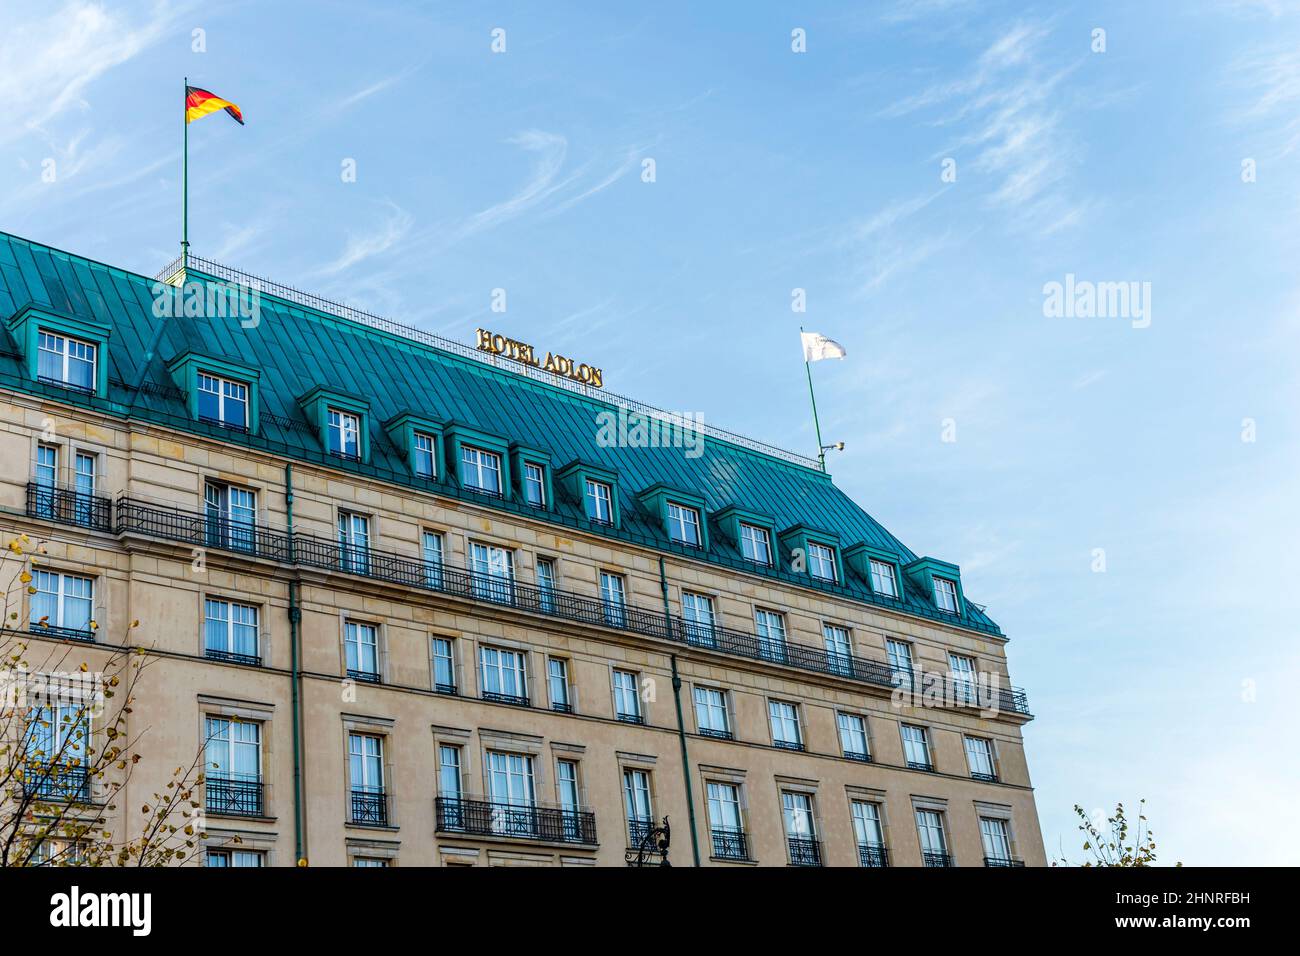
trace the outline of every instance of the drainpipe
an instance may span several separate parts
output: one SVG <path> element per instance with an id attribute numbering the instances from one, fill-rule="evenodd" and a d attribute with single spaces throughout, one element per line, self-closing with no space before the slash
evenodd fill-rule
<path id="1" fill-rule="evenodd" d="M 293 790 L 295 842 L 295 861 L 298 866 L 306 865 L 302 808 L 301 728 L 301 703 L 300 699 L 301 677 L 299 654 L 301 611 L 299 604 L 299 582 L 290 580 L 288 612 L 291 646 L 291 699 L 293 747 Z M 285 474 L 289 561 L 293 563 L 293 504 L 292 463 L 285 466 Z"/>
<path id="2" fill-rule="evenodd" d="M 685 784 L 689 826 L 693 859 L 693 865 L 697 867 L 701 865 L 697 834 L 691 774 L 680 694 L 682 683 L 678 670 L 676 653 L 670 656 L 671 668 L 671 679 Z M 659 568 L 665 620 L 668 635 L 672 635 L 672 622 L 669 601 L 664 558 L 659 557 Z"/>

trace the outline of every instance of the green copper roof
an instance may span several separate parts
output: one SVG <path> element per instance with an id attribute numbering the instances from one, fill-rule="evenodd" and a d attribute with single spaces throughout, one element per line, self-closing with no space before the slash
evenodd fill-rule
<path id="1" fill-rule="evenodd" d="M 619 410 L 615 405 L 262 292 L 259 322 L 247 328 L 236 318 L 155 318 L 154 280 L 0 232 L 0 319 L 7 319 L 27 305 L 109 326 L 108 393 L 103 399 L 33 382 L 26 373 L 20 344 L 0 330 L 0 385 L 104 409 L 296 458 L 478 501 L 483 499 L 444 482 L 434 486 L 411 475 L 403 450 L 396 448 L 382 424 L 404 412 L 484 431 L 549 453 L 555 471 L 577 459 L 613 470 L 618 474 L 621 529 L 592 529 L 577 501 L 561 499 L 547 519 L 696 558 L 700 555 L 671 544 L 653 515 L 638 500 L 637 493 L 658 483 L 700 494 L 711 513 L 732 505 L 773 517 L 776 532 L 800 524 L 837 533 L 842 547 L 864 542 L 909 562 L 917 557 L 819 471 L 709 435 L 698 458 L 687 457 L 681 448 L 602 447 L 598 440 L 598 413 Z M 187 350 L 259 370 L 260 417 L 256 434 L 231 433 L 192 419 L 186 397 L 174 382 L 167 364 Z M 354 464 L 328 458 L 297 400 L 317 386 L 363 398 L 370 408 L 370 461 Z M 740 567 L 740 554 L 723 534 L 711 534 L 708 560 Z M 906 611 L 943 620 L 930 598 L 904 582 Z M 880 605 L 864 583 L 851 576 L 845 585 L 824 589 Z M 969 608 L 964 624 L 982 631 L 1001 632 L 978 608 Z M 809 578 L 779 569 L 770 575 L 809 586 Z M 532 509 L 507 501 L 488 505 L 533 515 Z M 189 278 L 215 283 L 191 270 Z"/>

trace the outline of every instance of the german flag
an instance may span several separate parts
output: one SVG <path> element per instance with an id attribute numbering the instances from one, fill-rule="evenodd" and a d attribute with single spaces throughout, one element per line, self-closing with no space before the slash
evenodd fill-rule
<path id="1" fill-rule="evenodd" d="M 186 108 L 185 119 L 187 124 L 199 118 L 222 109 L 241 125 L 244 125 L 242 113 L 238 106 L 203 89 L 191 86 L 186 86 Z"/>

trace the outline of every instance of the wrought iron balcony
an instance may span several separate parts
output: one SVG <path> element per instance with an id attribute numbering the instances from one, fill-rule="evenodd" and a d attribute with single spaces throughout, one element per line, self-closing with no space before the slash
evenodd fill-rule
<path id="1" fill-rule="evenodd" d="M 479 797 L 456 798 L 439 796 L 435 798 L 436 832 L 509 838 L 518 840 L 595 845 L 597 841 L 595 814 L 589 810 L 536 804 L 524 805 L 501 802 Z"/>
<path id="2" fill-rule="evenodd" d="M 858 762 L 869 763 L 873 762 L 870 754 L 866 752 L 846 751 L 844 754 L 845 758 Z"/>
<path id="3" fill-rule="evenodd" d="M 926 762 L 907 760 L 906 765 L 908 769 L 916 770 L 926 772 L 934 772 L 935 768 L 932 762 Z"/>
<path id="4" fill-rule="evenodd" d="M 37 622 L 32 624 L 30 628 L 31 633 L 40 635 L 74 640 L 93 643 L 95 639 L 94 631 L 89 628 L 75 628 L 52 625 Z"/>
<path id="5" fill-rule="evenodd" d="M 328 538 L 279 530 L 206 512 L 195 512 L 121 495 L 116 501 L 110 528 L 118 533 L 137 533 L 188 544 L 350 574 L 600 627 L 609 627 L 723 653 L 838 677 L 891 690 L 898 685 L 897 671 L 884 661 L 828 652 L 821 647 L 778 641 L 714 625 L 707 625 L 624 603 L 615 608 L 601 599 L 548 587 L 539 587 L 496 575 L 467 570 Z M 1012 687 L 999 687 L 993 703 L 1001 710 L 1029 716 L 1025 691 Z M 968 707 L 968 698 L 948 687 L 945 698 Z M 41 500 L 29 498 L 29 512 Z"/>
<path id="6" fill-rule="evenodd" d="M 805 749 L 803 743 L 799 741 L 790 741 L 777 739 L 773 741 L 773 745 L 780 749 L 795 751 L 802 751 Z"/>
<path id="7" fill-rule="evenodd" d="M 457 696 L 458 690 L 456 684 L 440 683 L 435 683 L 434 687 L 434 691 L 439 694 L 450 696 Z"/>
<path id="8" fill-rule="evenodd" d="M 639 847 L 655 828 L 655 821 L 651 818 L 630 817 L 627 822 L 629 842 L 630 847 Z"/>
<path id="9" fill-rule="evenodd" d="M 616 715 L 617 720 L 621 722 L 636 724 L 645 724 L 645 719 L 642 714 L 634 713 L 623 713 L 621 712 Z"/>
<path id="10" fill-rule="evenodd" d="M 264 815 L 264 785 L 259 779 L 249 779 L 214 775 L 207 777 L 205 806 L 208 813 L 231 816 L 248 816 L 259 817 Z"/>
<path id="11" fill-rule="evenodd" d="M 788 836 L 787 840 L 792 866 L 822 866 L 823 864 L 820 842 L 814 839 L 802 838 Z"/>
<path id="12" fill-rule="evenodd" d="M 989 867 L 1008 868 L 1025 867 L 1023 860 L 1007 857 L 986 857 L 984 859 L 984 866 Z"/>
<path id="13" fill-rule="evenodd" d="M 90 777 L 87 767 L 62 762 L 44 763 L 29 762 L 25 768 L 24 789 L 27 795 L 38 800 L 56 802 L 83 803 L 90 802 Z"/>
<path id="14" fill-rule="evenodd" d="M 747 837 L 743 829 L 727 827 L 713 827 L 711 831 L 712 847 L 712 855 L 716 858 L 725 860 L 748 861 L 749 857 Z"/>
<path id="15" fill-rule="evenodd" d="M 978 781 L 989 782 L 998 782 L 999 778 L 995 773 L 988 773 L 972 771 L 970 774 L 971 778 Z"/>
<path id="16" fill-rule="evenodd" d="M 733 735 L 730 730 L 699 727 L 699 734 L 702 736 L 724 740 L 729 740 L 733 739 Z"/>
<path id="17" fill-rule="evenodd" d="M 261 656 L 244 654 L 227 650 L 223 648 L 207 647 L 204 655 L 209 659 L 243 664 L 253 666 L 261 666 L 262 662 Z"/>
<path id="18" fill-rule="evenodd" d="M 954 866 L 953 860 L 951 854 L 929 851 L 922 851 L 923 866 L 930 868 L 946 868 Z"/>
<path id="19" fill-rule="evenodd" d="M 860 866 L 870 868 L 883 868 L 889 866 L 889 856 L 887 848 L 879 844 L 858 844 L 858 851 Z"/>
<path id="20" fill-rule="evenodd" d="M 352 680 L 361 681 L 367 683 L 378 684 L 382 683 L 381 675 L 377 672 L 373 671 L 349 668 L 347 671 L 347 677 Z"/>
<path id="21" fill-rule="evenodd" d="M 29 482 L 26 487 L 26 512 L 28 516 L 111 533 L 113 526 L 112 499 L 64 486 L 38 482 Z"/>
<path id="22" fill-rule="evenodd" d="M 574 712 L 574 708 L 572 704 L 565 702 L 552 702 L 551 709 L 556 712 L 570 714 Z"/>
<path id="23" fill-rule="evenodd" d="M 499 703 L 503 703 L 515 706 L 526 707 L 530 707 L 530 698 L 526 695 L 518 695 L 489 691 L 483 691 L 479 694 L 482 700 Z"/>
<path id="24" fill-rule="evenodd" d="M 351 792 L 351 806 L 350 823 L 363 826 L 387 827 L 389 823 L 388 802 L 385 791 L 378 788 L 353 788 Z"/>

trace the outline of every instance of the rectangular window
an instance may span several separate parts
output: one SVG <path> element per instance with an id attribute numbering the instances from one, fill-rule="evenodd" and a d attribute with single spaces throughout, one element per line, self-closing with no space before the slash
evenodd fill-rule
<path id="1" fill-rule="evenodd" d="M 783 616 L 778 612 L 756 609 L 755 620 L 760 656 L 768 660 L 783 663 L 787 660 L 786 634 Z"/>
<path id="2" fill-rule="evenodd" d="M 601 571 L 600 576 L 600 585 L 606 623 L 613 627 L 624 627 L 626 623 L 625 600 L 625 583 L 622 575 Z"/>
<path id="3" fill-rule="evenodd" d="M 209 813 L 242 816 L 262 816 L 264 812 L 261 747 L 261 725 L 257 722 L 220 717 L 207 717 L 206 722 L 206 808 Z"/>
<path id="4" fill-rule="evenodd" d="M 341 510 L 338 515 L 338 541 L 340 548 L 340 566 L 342 570 L 364 575 L 369 573 L 369 550 L 370 534 L 369 517 Z"/>
<path id="5" fill-rule="evenodd" d="M 668 533 L 670 540 L 693 547 L 700 547 L 702 541 L 701 534 L 700 513 L 694 508 L 670 502 L 667 505 L 667 521 Z"/>
<path id="6" fill-rule="evenodd" d="M 556 563 L 554 559 L 538 557 L 536 564 L 536 573 L 539 603 L 540 610 L 544 613 L 555 613 L 555 594 L 557 586 Z"/>
<path id="7" fill-rule="evenodd" d="M 714 609 L 712 597 L 683 591 L 682 602 L 686 642 L 697 646 L 712 647 L 716 646 L 716 636 L 714 628 Z"/>
<path id="8" fill-rule="evenodd" d="M 587 479 L 585 483 L 585 503 L 587 517 L 593 522 L 609 525 L 613 523 L 612 504 L 612 488 L 608 483 Z"/>
<path id="9" fill-rule="evenodd" d="M 54 520 L 61 512 L 60 501 L 61 496 L 58 489 L 59 475 L 59 450 L 56 445 L 38 444 L 34 472 L 35 483 L 38 489 L 36 501 L 35 516 Z"/>
<path id="10" fill-rule="evenodd" d="M 255 551 L 257 540 L 257 493 L 251 489 L 214 482 L 206 482 L 205 491 L 206 538 L 208 546 L 232 550 Z"/>
<path id="11" fill-rule="evenodd" d="M 260 665 L 259 607 L 209 597 L 205 601 L 205 655 L 211 659 L 232 661 L 247 664 Z"/>
<path id="12" fill-rule="evenodd" d="M 728 705 L 725 692 L 715 688 L 696 686 L 693 693 L 696 713 L 698 730 L 702 735 L 726 739 L 731 739 Z"/>
<path id="13" fill-rule="evenodd" d="M 455 695 L 457 691 L 453 639 L 435 636 L 432 640 L 433 679 L 435 692 L 442 694 Z"/>
<path id="14" fill-rule="evenodd" d="M 1012 866 L 1013 861 L 1007 821 L 1000 818 L 980 817 L 980 830 L 986 866 Z"/>
<path id="15" fill-rule="evenodd" d="M 635 723 L 644 723 L 639 695 L 638 676 L 635 672 L 615 669 L 613 673 L 613 680 L 615 711 L 616 718 L 621 721 Z"/>
<path id="16" fill-rule="evenodd" d="M 782 791 L 783 816 L 792 865 L 805 866 L 821 866 L 820 846 L 817 841 L 816 825 L 811 795 L 805 793 Z"/>
<path id="17" fill-rule="evenodd" d="M 917 770 L 930 771 L 934 770 L 931 756 L 927 728 L 906 724 L 902 724 L 901 729 L 904 747 L 905 762 L 908 768 Z"/>
<path id="18" fill-rule="evenodd" d="M 93 640 L 92 626 L 94 598 L 94 582 L 92 578 L 36 569 L 31 570 L 32 580 L 28 587 L 35 589 L 31 596 L 31 609 L 30 620 L 33 630 L 47 630 L 82 640 Z"/>
<path id="19" fill-rule="evenodd" d="M 832 673 L 848 676 L 853 676 L 853 667 L 852 646 L 849 631 L 845 628 L 836 625 L 824 624 L 823 629 L 825 647 L 827 652 L 828 664 Z"/>
<path id="20" fill-rule="evenodd" d="M 733 784 L 717 782 L 707 782 L 706 789 L 713 857 L 721 859 L 740 860 L 749 860 L 747 842 L 742 820 L 739 788 Z"/>
<path id="21" fill-rule="evenodd" d="M 347 676 L 351 679 L 377 683 L 381 680 L 379 662 L 378 629 L 376 625 L 347 621 L 345 625 L 345 651 Z"/>
<path id="22" fill-rule="evenodd" d="M 87 766 L 87 751 L 90 744 L 90 702 L 78 702 L 32 707 L 27 712 L 27 736 L 24 749 L 27 764 L 24 770 L 23 785 L 27 792 L 41 799 L 65 801 L 86 801 L 90 799 L 90 778 Z"/>
<path id="23" fill-rule="evenodd" d="M 471 446 L 465 445 L 461 447 L 461 480 L 465 487 L 498 497 L 502 495 L 501 476 L 501 459 L 498 454 Z"/>
<path id="24" fill-rule="evenodd" d="M 74 460 L 74 489 L 76 497 L 75 502 L 74 521 L 80 525 L 89 525 L 107 520 L 105 516 L 98 514 L 93 499 L 98 489 L 97 478 L 97 456 L 92 453 L 77 451 Z"/>
<path id="25" fill-rule="evenodd" d="M 412 452 L 412 462 L 415 473 L 418 477 L 434 480 L 437 476 L 436 440 L 433 436 L 415 431 L 413 435 Z"/>
<path id="26" fill-rule="evenodd" d="M 974 659 L 968 656 L 949 653 L 950 673 L 955 702 L 960 705 L 976 706 L 978 702 L 976 668 L 976 663 Z"/>
<path id="27" fill-rule="evenodd" d="M 353 858 L 353 867 L 359 867 L 368 868 L 372 867 L 381 868 L 385 868 L 389 865 L 387 860 L 379 858 L 357 856 Z"/>
<path id="28" fill-rule="evenodd" d="M 525 462 L 522 483 L 525 503 L 535 507 L 546 507 L 544 471 L 543 466 L 530 462 Z"/>
<path id="29" fill-rule="evenodd" d="M 993 757 L 992 741 L 984 738 L 966 736 L 964 740 L 964 745 L 971 777 L 975 779 L 993 782 L 998 780 Z"/>
<path id="30" fill-rule="evenodd" d="M 911 645 L 905 642 L 891 639 L 887 639 L 887 656 L 891 671 L 892 680 L 895 686 L 911 688 L 915 686 Z"/>
<path id="31" fill-rule="evenodd" d="M 868 741 L 866 719 L 859 715 L 843 713 L 837 713 L 837 721 L 843 753 L 847 758 L 863 761 L 871 760 Z"/>
<path id="32" fill-rule="evenodd" d="M 87 391 L 95 391 L 96 385 L 97 345 L 40 329 L 38 333 L 38 378 L 43 381 Z"/>
<path id="33" fill-rule="evenodd" d="M 439 745 L 439 770 L 438 789 L 439 795 L 445 798 L 458 800 L 462 798 L 463 786 L 461 748 L 454 745 Z"/>
<path id="34" fill-rule="evenodd" d="M 649 775 L 645 770 L 625 769 L 623 773 L 625 804 L 629 833 L 629 846 L 639 847 L 654 825 Z"/>
<path id="35" fill-rule="evenodd" d="M 945 832 L 942 815 L 938 811 L 923 809 L 916 809 L 917 826 L 921 846 L 923 865 L 927 867 L 947 867 L 952 865 L 947 849 Z"/>
<path id="36" fill-rule="evenodd" d="M 227 379 L 200 371 L 197 375 L 197 412 L 200 420 L 218 424 L 240 430 L 248 430 L 249 388 L 247 384 Z"/>
<path id="37" fill-rule="evenodd" d="M 383 738 L 378 735 L 349 733 L 349 768 L 351 792 L 351 823 L 373 826 L 388 826 L 388 809 L 384 781 Z"/>
<path id="38" fill-rule="evenodd" d="M 559 658 L 548 658 L 548 690 L 552 709 L 559 712 L 572 713 L 573 709 L 572 695 L 569 680 L 567 661 Z"/>
<path id="39" fill-rule="evenodd" d="M 557 792 L 561 814 L 562 838 L 568 842 L 589 842 L 585 832 L 581 815 L 580 788 L 578 773 L 578 765 L 576 761 L 562 759 L 557 761 Z"/>
<path id="40" fill-rule="evenodd" d="M 952 614 L 958 614 L 957 599 L 957 592 L 955 583 L 951 580 L 935 577 L 934 581 L 935 597 L 937 605 L 941 611 Z"/>
<path id="41" fill-rule="evenodd" d="M 528 755 L 488 751 L 486 772 L 488 796 L 492 804 L 491 823 L 493 832 L 501 835 L 531 837 L 537 836 L 538 820 L 534 809 L 536 804 L 533 758 Z"/>
<path id="42" fill-rule="evenodd" d="M 887 854 L 885 850 L 879 805 L 873 802 L 854 800 L 851 804 L 851 811 L 860 865 L 864 867 L 887 867 Z"/>
<path id="43" fill-rule="evenodd" d="M 892 598 L 898 598 L 897 581 L 894 568 L 891 564 L 873 559 L 869 561 L 871 585 L 874 592 L 880 595 Z"/>
<path id="44" fill-rule="evenodd" d="M 443 568 L 444 560 L 444 537 L 440 532 L 423 531 L 421 539 L 425 586 L 434 589 L 442 589 L 444 582 Z"/>
<path id="45" fill-rule="evenodd" d="M 815 543 L 810 543 L 808 553 L 808 565 L 811 576 L 817 579 L 832 582 L 837 580 L 834 548 Z"/>
<path id="46" fill-rule="evenodd" d="M 513 552 L 506 548 L 470 542 L 470 569 L 472 573 L 472 587 L 476 598 L 512 605 L 514 598 L 514 585 Z"/>
<path id="47" fill-rule="evenodd" d="M 242 850 L 219 850 L 213 849 L 206 852 L 206 867 L 265 867 L 265 855 L 264 851 Z"/>
<path id="48" fill-rule="evenodd" d="M 327 411 L 327 423 L 328 453 L 353 460 L 360 460 L 361 419 L 358 415 L 329 407 Z"/>
<path id="49" fill-rule="evenodd" d="M 742 554 L 746 560 L 769 568 L 772 564 L 771 546 L 769 532 L 765 529 L 757 526 L 740 523 L 740 538 Z"/>
<path id="50" fill-rule="evenodd" d="M 803 746 L 797 706 L 791 703 L 774 700 L 769 700 L 769 713 L 773 742 L 775 746 L 785 749 L 802 750 Z"/>
<path id="51" fill-rule="evenodd" d="M 524 652 L 485 646 L 480 646 L 480 684 L 481 694 L 484 699 L 526 706 L 529 702 L 526 677 L 526 661 Z"/>

